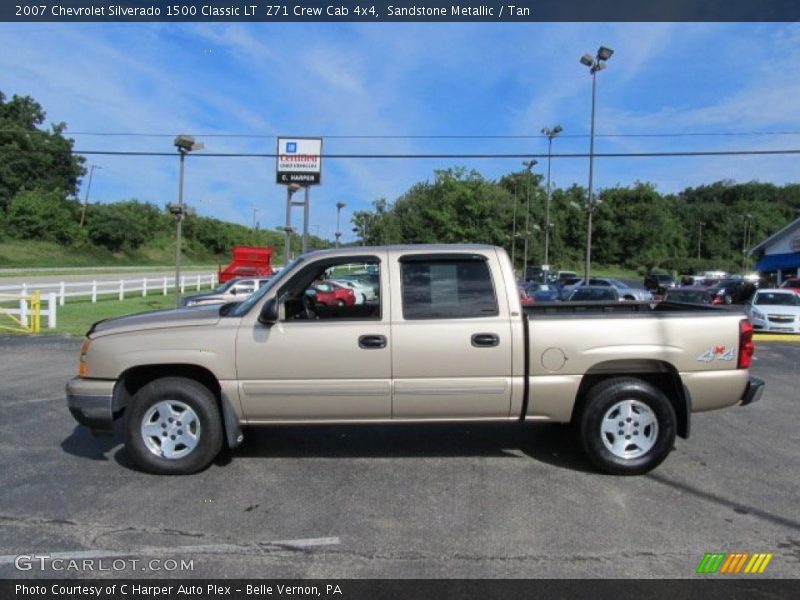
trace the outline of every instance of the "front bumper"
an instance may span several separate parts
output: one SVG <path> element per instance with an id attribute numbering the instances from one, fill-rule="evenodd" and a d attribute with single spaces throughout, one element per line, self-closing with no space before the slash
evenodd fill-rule
<path id="1" fill-rule="evenodd" d="M 742 397 L 740 405 L 746 405 L 759 401 L 764 391 L 765 382 L 759 378 L 749 377 L 748 384 Z"/>
<path id="2" fill-rule="evenodd" d="M 81 379 L 76 377 L 69 382 L 66 387 L 66 397 L 69 410 L 78 423 L 85 425 L 96 431 L 111 431 L 114 418 L 114 387 L 116 382 L 112 380 Z"/>

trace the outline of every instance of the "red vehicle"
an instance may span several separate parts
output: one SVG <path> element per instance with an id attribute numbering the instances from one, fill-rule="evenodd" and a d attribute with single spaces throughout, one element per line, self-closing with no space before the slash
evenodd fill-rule
<path id="1" fill-rule="evenodd" d="M 524 286 L 518 285 L 520 296 L 521 306 L 529 306 L 535 303 L 535 299 L 534 296 L 528 294 Z"/>
<path id="2" fill-rule="evenodd" d="M 316 304 L 327 306 L 351 306 L 355 304 L 356 300 L 354 290 L 343 286 L 331 281 L 323 281 L 313 286 Z"/>
<path id="3" fill-rule="evenodd" d="M 800 295 L 800 278 L 790 278 L 785 281 L 780 285 L 781 289 L 790 289 L 794 291 Z"/>
<path id="4" fill-rule="evenodd" d="M 273 249 L 269 247 L 243 246 L 236 246 L 233 250 L 233 261 L 224 269 L 220 268 L 218 274 L 219 283 L 224 283 L 234 278 L 247 277 L 262 277 L 271 276 L 274 272 L 271 266 L 271 260 Z"/>

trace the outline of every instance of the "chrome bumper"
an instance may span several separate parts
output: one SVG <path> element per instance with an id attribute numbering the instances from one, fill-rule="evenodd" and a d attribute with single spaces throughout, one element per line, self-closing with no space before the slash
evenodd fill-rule
<path id="1" fill-rule="evenodd" d="M 66 395 L 68 408 L 77 422 L 96 431 L 111 431 L 114 418 L 113 392 L 116 381 L 74 378 L 66 385 Z"/>

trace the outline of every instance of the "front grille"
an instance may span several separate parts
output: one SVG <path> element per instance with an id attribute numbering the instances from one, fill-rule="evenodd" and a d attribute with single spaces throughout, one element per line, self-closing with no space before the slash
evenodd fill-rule
<path id="1" fill-rule="evenodd" d="M 794 315 L 767 314 L 767 316 L 769 321 L 775 323 L 794 323 L 795 319 Z"/>

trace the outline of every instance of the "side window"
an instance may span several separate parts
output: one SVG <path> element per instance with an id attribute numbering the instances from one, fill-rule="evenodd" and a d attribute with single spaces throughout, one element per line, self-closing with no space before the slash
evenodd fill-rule
<path id="1" fill-rule="evenodd" d="M 485 259 L 469 257 L 450 259 L 426 259 L 420 260 L 412 256 L 401 260 L 403 317 L 408 320 L 421 319 L 465 318 L 495 316 L 499 314 L 497 301 L 488 265 Z"/>
<path id="2" fill-rule="evenodd" d="M 286 321 L 303 320 L 380 320 L 382 316 L 380 290 L 381 265 L 377 258 L 360 259 L 356 260 L 351 258 L 313 263 L 295 277 L 278 295 L 283 298 Z"/>

